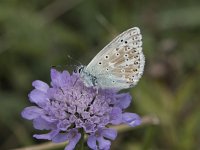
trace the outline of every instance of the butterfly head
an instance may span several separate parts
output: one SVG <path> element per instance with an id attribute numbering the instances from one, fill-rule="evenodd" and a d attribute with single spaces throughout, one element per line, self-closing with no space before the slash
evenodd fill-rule
<path id="1" fill-rule="evenodd" d="M 77 67 L 74 71 L 74 73 L 77 73 L 81 74 L 83 71 L 85 67 L 86 66 L 81 65 Z"/>
<path id="2" fill-rule="evenodd" d="M 85 86 L 89 87 L 98 85 L 97 84 L 96 77 L 92 75 L 86 70 L 86 66 L 80 65 L 82 66 L 78 66 L 74 71 L 74 72 L 79 74 L 80 76 L 80 77 L 84 83 L 85 85 Z"/>

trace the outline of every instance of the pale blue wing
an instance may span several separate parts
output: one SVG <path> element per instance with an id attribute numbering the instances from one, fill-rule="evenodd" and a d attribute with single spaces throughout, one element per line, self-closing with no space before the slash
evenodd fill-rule
<path id="1" fill-rule="evenodd" d="M 137 83 L 141 76 L 143 72 L 145 60 L 144 62 L 144 56 L 142 50 L 142 43 L 141 39 L 142 39 L 139 28 L 135 27 L 130 29 L 129 29 L 119 35 L 113 40 L 104 48 L 100 51 L 88 65 L 84 70 L 93 76 L 97 77 L 97 86 L 104 88 L 114 88 L 121 89 L 128 88 L 133 86 Z"/>

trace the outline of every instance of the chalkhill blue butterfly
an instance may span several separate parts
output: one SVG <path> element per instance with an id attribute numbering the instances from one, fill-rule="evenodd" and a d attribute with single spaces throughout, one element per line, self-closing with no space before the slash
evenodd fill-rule
<path id="1" fill-rule="evenodd" d="M 84 83 L 87 87 L 94 86 L 100 88 L 116 89 L 118 90 L 130 88 L 136 85 L 143 73 L 145 61 L 144 55 L 142 51 L 142 36 L 138 27 L 134 27 L 125 31 L 119 35 L 115 38 L 97 54 L 87 66 L 79 66 L 77 70 L 79 72 L 80 76 Z"/>

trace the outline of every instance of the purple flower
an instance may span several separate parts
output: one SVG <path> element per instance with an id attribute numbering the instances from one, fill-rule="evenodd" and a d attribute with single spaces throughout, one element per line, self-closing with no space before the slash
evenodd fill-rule
<path id="1" fill-rule="evenodd" d="M 137 114 L 131 113 L 125 113 L 124 109 L 128 107 L 131 101 L 131 96 L 127 93 L 123 93 L 119 94 L 117 91 L 109 89 L 97 89 L 93 87 L 85 87 L 77 72 L 70 75 L 67 71 L 59 72 L 55 69 L 51 69 L 51 86 L 50 86 L 43 82 L 38 80 L 34 81 L 32 85 L 36 88 L 30 92 L 29 97 L 30 101 L 38 106 L 31 106 L 24 109 L 22 113 L 23 117 L 29 120 L 33 120 L 33 124 L 35 129 L 42 130 L 50 130 L 50 132 L 46 134 L 39 134 L 34 135 L 35 138 L 40 139 L 44 139 L 51 140 L 56 143 L 60 142 L 69 141 L 69 143 L 64 150 L 73 150 L 80 139 L 82 135 L 81 136 L 80 130 L 84 130 L 88 137 L 87 143 L 90 148 L 94 150 L 100 149 L 105 150 L 110 150 L 111 140 L 115 140 L 117 133 L 114 129 L 107 128 L 107 125 L 117 125 L 125 123 L 133 127 L 140 124 L 140 118 Z"/>

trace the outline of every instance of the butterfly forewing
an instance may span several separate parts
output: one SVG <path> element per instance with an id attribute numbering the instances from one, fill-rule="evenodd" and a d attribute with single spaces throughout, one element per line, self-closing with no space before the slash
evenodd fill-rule
<path id="1" fill-rule="evenodd" d="M 119 35 L 104 48 L 99 52 L 89 64 L 86 68 L 86 71 L 90 74 L 96 77 L 97 82 L 97 86 L 99 86 L 102 88 L 110 88 L 123 89 L 131 87 L 135 85 L 139 80 L 143 72 L 145 60 L 144 61 L 144 56 L 142 50 L 142 36 L 140 32 L 139 28 L 135 27 L 128 30 L 127 30 Z"/>

